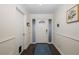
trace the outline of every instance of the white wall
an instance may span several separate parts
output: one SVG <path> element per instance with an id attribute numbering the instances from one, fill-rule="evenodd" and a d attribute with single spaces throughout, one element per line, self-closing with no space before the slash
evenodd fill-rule
<path id="1" fill-rule="evenodd" d="M 54 43 L 55 45 L 59 50 L 62 54 L 79 54 L 79 22 L 72 23 L 68 24 L 66 22 L 66 11 L 72 7 L 73 6 L 75 5 L 69 4 L 65 5 L 67 4 L 63 5 L 62 5 L 58 8 L 54 14 L 54 24 L 55 22 L 54 26 L 55 30 L 54 28 L 55 33 L 54 37 L 55 35 L 54 39 Z M 60 27 L 57 28 L 57 24 L 60 24 Z"/>
<path id="2" fill-rule="evenodd" d="M 0 5 L 0 54 L 13 54 L 15 49 L 15 42 L 16 34 L 15 25 L 16 27 L 15 22 L 15 18 L 16 12 L 15 14 L 16 8 L 15 10 L 15 5 Z"/>
<path id="3" fill-rule="evenodd" d="M 20 5 L 17 5 L 17 6 L 24 14 L 24 35 L 25 33 L 24 37 L 25 35 L 24 40 L 24 49 L 25 49 L 29 46 L 30 42 L 30 27 L 27 26 L 27 22 L 30 22 L 30 14 L 29 13 L 24 6 Z"/>
<path id="4" fill-rule="evenodd" d="M 53 23 L 53 14 L 30 14 L 31 26 L 31 41 L 33 44 L 32 39 L 32 19 L 35 19 L 37 23 L 39 20 L 45 20 L 46 23 L 48 19 L 52 19 L 52 23 Z M 37 38 L 40 39 L 38 37 L 41 37 L 39 35 L 41 34 L 37 35 Z M 38 28 L 40 27 L 36 28 L 36 30 L 40 29 Z M 53 43 L 53 39 L 52 37 L 52 41 Z M 47 26 L 48 28 L 48 23 Z M 52 32 L 53 33 L 53 29 Z M 53 36 L 53 34 L 51 35 Z M 54 24 L 52 24 L 52 25 L 53 25 Z M 52 26 L 52 28 L 53 28 L 53 27 Z"/>
<path id="5" fill-rule="evenodd" d="M 20 54 L 18 53 L 17 42 L 17 31 L 16 28 L 17 30 L 16 25 L 18 23 L 16 17 L 16 6 L 18 5 L 14 5 L 10 4 L 12 5 L 8 4 L 10 5 L 6 4 L 8 5 L 4 4 L 6 5 L 0 5 L 0 54 L 8 54 L 6 55 L 11 54 Z M 27 28 L 26 24 L 27 18 L 28 13 L 27 12 L 24 8 L 19 5 L 18 8 L 22 9 L 21 10 L 24 14 L 24 35 L 25 33 L 24 40 L 24 49 L 26 49 L 30 43 L 29 40 L 28 35 L 27 37 L 28 31 L 27 33 Z"/>
<path id="6" fill-rule="evenodd" d="M 27 24 L 25 25 L 27 26 L 26 29 L 27 35 L 26 33 L 27 37 L 27 41 L 28 45 L 31 44 L 31 29 L 30 31 L 31 23 L 29 28 L 27 25 Z M 31 22 L 30 19 L 30 14 L 28 12 L 27 17 L 26 24 L 28 21 L 30 23 Z"/>
<path id="7" fill-rule="evenodd" d="M 29 46 L 30 42 L 30 35 L 29 31 L 30 33 L 29 27 L 27 27 L 26 23 L 28 22 L 29 18 L 29 14 L 27 14 L 26 16 L 25 14 L 24 26 L 25 24 L 24 28 L 25 36 L 24 45 L 24 49 L 25 49 Z"/>

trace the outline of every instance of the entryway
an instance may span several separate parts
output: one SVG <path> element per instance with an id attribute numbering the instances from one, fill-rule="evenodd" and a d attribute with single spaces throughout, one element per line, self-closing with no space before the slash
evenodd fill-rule
<path id="1" fill-rule="evenodd" d="M 40 20 L 32 19 L 32 42 L 41 43 L 47 43 L 52 42 L 52 19 L 43 20 L 42 18 L 42 20 L 38 19 Z"/>

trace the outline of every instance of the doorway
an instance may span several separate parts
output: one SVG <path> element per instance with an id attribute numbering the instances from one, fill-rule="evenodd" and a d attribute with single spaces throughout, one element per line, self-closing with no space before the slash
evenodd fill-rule
<path id="1" fill-rule="evenodd" d="M 32 42 L 39 43 L 47 43 L 52 42 L 52 19 L 44 20 L 38 20 L 32 19 Z"/>
<path id="2" fill-rule="evenodd" d="M 47 23 L 49 22 L 42 20 L 38 20 L 32 19 L 32 42 L 41 43 L 48 43 L 48 24 Z"/>

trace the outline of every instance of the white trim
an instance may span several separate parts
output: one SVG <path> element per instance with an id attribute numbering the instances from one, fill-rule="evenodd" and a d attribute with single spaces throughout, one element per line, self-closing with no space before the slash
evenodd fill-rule
<path id="1" fill-rule="evenodd" d="M 21 56 L 21 53 L 25 50 L 23 49 L 24 50 L 19 53 Z"/>
<path id="2" fill-rule="evenodd" d="M 0 45 L 1 44 L 8 41 L 15 39 L 14 35 L 13 37 L 12 35 L 11 37 L 3 39 L 4 40 L 0 41 Z"/>
<path id="3" fill-rule="evenodd" d="M 52 44 L 52 42 L 48 42 L 48 44 Z"/>
<path id="4" fill-rule="evenodd" d="M 28 43 L 24 48 L 24 50 L 27 49 L 30 44 L 30 42 L 28 42 Z"/>
<path id="5" fill-rule="evenodd" d="M 40 42 L 33 42 L 30 44 L 35 44 Z M 52 42 L 46 42 L 44 43 L 52 44 Z"/>
<path id="6" fill-rule="evenodd" d="M 62 55 L 66 55 L 60 50 L 62 49 L 58 48 L 56 44 L 54 42 L 53 44 L 60 53 Z"/>
<path id="7" fill-rule="evenodd" d="M 30 43 L 27 45 L 28 46 L 24 48 L 23 51 L 20 52 L 20 54 L 29 47 Z"/>
<path id="8" fill-rule="evenodd" d="M 36 42 L 32 42 L 31 44 L 36 44 Z"/>
<path id="9" fill-rule="evenodd" d="M 25 13 L 21 10 L 22 9 L 17 6 L 16 7 L 17 12 L 18 10 L 23 16 L 24 14 Z"/>
<path id="10" fill-rule="evenodd" d="M 79 39 L 76 38 L 72 36 L 62 35 L 64 34 L 54 33 L 56 34 L 67 38 L 71 39 L 75 41 L 79 41 Z"/>

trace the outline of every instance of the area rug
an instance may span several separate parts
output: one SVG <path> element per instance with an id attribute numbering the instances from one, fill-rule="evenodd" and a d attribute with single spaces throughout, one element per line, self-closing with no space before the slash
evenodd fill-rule
<path id="1" fill-rule="evenodd" d="M 36 49 L 35 47 L 34 55 L 51 55 L 52 54 L 50 49 L 48 45 L 49 44 L 36 44 Z"/>

